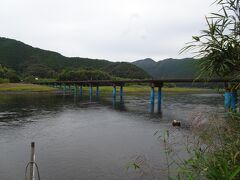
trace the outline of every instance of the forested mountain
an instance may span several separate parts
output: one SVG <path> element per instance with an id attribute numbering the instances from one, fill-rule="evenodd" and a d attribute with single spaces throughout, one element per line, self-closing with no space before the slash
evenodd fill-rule
<path id="1" fill-rule="evenodd" d="M 14 70 L 21 76 L 36 76 L 46 78 L 51 78 L 56 77 L 63 71 L 71 71 L 75 70 L 77 71 L 81 70 L 98 71 L 103 71 L 115 77 L 138 79 L 151 78 L 145 71 L 130 63 L 116 63 L 105 60 L 92 59 L 86 58 L 73 57 L 69 58 L 55 52 L 44 50 L 30 46 L 19 41 L 13 40 L 14 39 L 2 38 L 0 36 L 0 63 L 1 65 Z"/>
<path id="2" fill-rule="evenodd" d="M 131 78 L 142 79 L 144 77 L 146 77 L 151 78 L 145 71 L 135 65 L 131 64 L 132 63 L 120 62 L 115 62 L 117 63 L 113 63 L 103 68 L 103 70 L 107 72 L 111 75 L 118 77 L 126 78 L 133 77 Z M 132 74 L 133 73 L 135 74 Z"/>
<path id="3" fill-rule="evenodd" d="M 198 74 L 198 69 L 196 60 L 191 58 L 179 59 L 167 59 L 160 61 L 157 62 L 149 58 L 141 60 L 139 60 L 132 63 L 141 68 L 150 74 L 153 78 L 157 79 L 164 78 L 195 78 Z"/>

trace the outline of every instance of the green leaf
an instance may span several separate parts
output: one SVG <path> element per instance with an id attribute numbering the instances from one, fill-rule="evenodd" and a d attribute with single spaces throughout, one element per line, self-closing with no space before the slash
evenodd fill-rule
<path id="1" fill-rule="evenodd" d="M 200 38 L 197 36 L 192 36 L 192 38 L 196 41 L 200 41 Z"/>
<path id="2" fill-rule="evenodd" d="M 230 176 L 229 180 L 230 179 L 231 180 L 235 178 L 240 172 L 240 166 L 238 166 L 233 172 Z"/>

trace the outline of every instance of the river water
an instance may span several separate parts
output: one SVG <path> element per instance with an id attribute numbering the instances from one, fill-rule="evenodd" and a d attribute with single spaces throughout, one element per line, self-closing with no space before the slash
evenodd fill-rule
<path id="1" fill-rule="evenodd" d="M 155 175 L 161 179 L 166 178 L 166 160 L 161 136 L 168 128 L 170 133 L 174 135 L 174 140 L 179 143 L 175 145 L 180 154 L 184 157 L 185 152 L 183 147 L 185 135 L 191 134 L 190 127 L 195 116 L 202 114 L 206 115 L 218 112 L 223 112 L 223 97 L 217 94 L 164 94 L 163 99 L 163 103 L 162 114 L 156 113 L 149 113 L 149 96 L 141 94 L 136 96 L 130 95 L 124 97 L 124 103 L 113 102 L 110 95 L 107 95 L 91 102 L 86 97 L 82 101 L 79 97 L 69 96 L 64 96 L 60 94 L 43 94 L 32 93 L 28 94 L 0 94 L 0 180 L 16 180 L 24 179 L 25 168 L 30 159 L 30 144 L 33 140 L 36 144 L 36 158 L 42 180 L 108 179 L 146 179 L 147 177 Z M 173 119 L 176 119 L 182 122 L 182 128 L 174 128 L 170 125 Z M 131 165 L 135 161 L 142 164 L 141 170 L 134 170 Z"/>

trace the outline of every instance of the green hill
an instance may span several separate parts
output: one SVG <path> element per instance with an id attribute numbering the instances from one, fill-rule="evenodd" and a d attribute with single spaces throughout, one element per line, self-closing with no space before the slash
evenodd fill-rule
<path id="1" fill-rule="evenodd" d="M 152 77 L 156 79 L 165 78 L 193 78 L 197 77 L 198 73 L 197 62 L 196 60 L 191 58 L 179 59 L 167 59 L 160 61 L 157 62 L 149 58 L 141 60 L 140 60 L 133 62 L 133 64 L 141 68 L 151 75 Z"/>
<path id="2" fill-rule="evenodd" d="M 126 78 L 137 79 L 143 79 L 145 77 L 151 78 L 145 71 L 135 65 L 129 63 L 123 62 L 119 62 L 108 65 L 103 69 L 111 75 L 118 77 Z"/>
<path id="3" fill-rule="evenodd" d="M 113 76 L 117 77 L 126 78 L 135 78 L 140 79 L 149 78 L 150 76 L 143 70 L 130 63 L 116 63 L 105 60 L 92 59 L 86 58 L 73 57 L 69 58 L 55 52 L 39 49 L 15 40 L 6 38 L 0 38 L 0 64 L 6 67 L 15 70 L 19 74 L 23 76 L 29 75 L 33 75 L 43 77 L 51 78 L 57 75 L 64 70 L 77 70 L 81 69 L 90 70 L 101 70 L 106 72 Z"/>

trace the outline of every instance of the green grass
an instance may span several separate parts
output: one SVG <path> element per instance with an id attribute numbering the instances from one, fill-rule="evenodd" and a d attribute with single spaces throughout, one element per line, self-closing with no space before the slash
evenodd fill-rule
<path id="1" fill-rule="evenodd" d="M 8 79 L 0 78 L 0 84 L 3 83 L 9 83 L 9 80 Z"/>
<path id="2" fill-rule="evenodd" d="M 15 92 L 13 91 L 20 92 L 22 91 L 39 92 L 54 91 L 58 89 L 52 87 L 40 85 L 31 84 L 23 83 L 3 83 L 1 84 L 0 85 L 0 92 Z M 178 87 L 170 88 L 165 88 L 164 86 L 163 91 L 163 92 L 168 93 L 197 93 L 212 92 L 214 91 L 209 89 L 191 88 L 182 88 Z M 123 93 L 130 93 L 128 94 L 135 93 L 150 93 L 150 87 L 145 85 L 133 85 L 131 86 L 125 86 L 123 91 L 125 92 Z M 99 89 L 101 94 L 108 93 L 112 93 L 113 89 L 113 87 L 111 86 L 100 86 Z M 83 87 L 83 91 L 89 91 L 89 87 Z M 96 87 L 93 87 L 93 92 L 95 92 Z M 117 87 L 117 91 L 119 92 L 119 87 Z M 156 93 L 157 92 L 157 88 L 155 88 Z M 73 90 L 73 85 L 72 88 Z"/>
<path id="3" fill-rule="evenodd" d="M 39 85 L 30 84 L 18 83 L 2 83 L 4 84 L 0 84 L 0 92 L 22 92 L 26 91 L 33 92 L 48 92 L 56 90 L 56 89 L 51 87 Z"/>
<path id="4" fill-rule="evenodd" d="M 209 92 L 213 92 L 215 91 L 210 89 L 192 88 L 185 88 L 181 87 L 167 88 L 164 87 L 162 90 L 166 93 L 198 93 Z M 133 86 L 125 86 L 123 89 L 124 93 L 149 93 L 150 91 L 150 87 L 145 85 L 143 86 L 131 85 Z M 109 93 L 113 91 L 113 87 L 109 86 L 101 86 L 99 88 L 102 93 L 107 92 L 105 93 Z M 89 87 L 83 87 L 84 92 L 89 90 Z M 117 87 L 117 91 L 119 91 L 119 87 Z M 155 88 L 156 93 L 157 92 L 157 88 Z"/>

